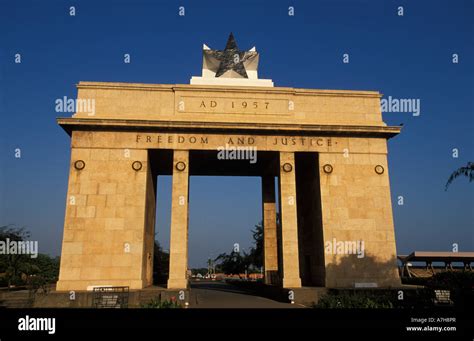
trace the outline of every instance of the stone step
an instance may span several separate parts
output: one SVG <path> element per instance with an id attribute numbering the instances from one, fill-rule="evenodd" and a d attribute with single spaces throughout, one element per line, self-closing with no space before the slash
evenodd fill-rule
<path id="1" fill-rule="evenodd" d="M 1 301 L 0 302 L 0 307 L 11 308 L 27 308 L 32 306 L 32 300 L 28 298 L 8 298 L 10 299 L 5 299 Z"/>
<path id="2" fill-rule="evenodd" d="M 0 296 L 0 307 L 15 308 L 27 308 L 32 306 L 32 300 L 30 296 L 30 292 L 25 290 L 21 290 L 19 291 L 3 291 Z"/>

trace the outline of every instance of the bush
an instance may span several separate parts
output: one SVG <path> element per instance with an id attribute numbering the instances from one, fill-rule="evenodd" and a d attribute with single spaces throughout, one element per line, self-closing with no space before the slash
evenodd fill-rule
<path id="1" fill-rule="evenodd" d="M 448 271 L 444 272 L 438 273 L 431 277 L 427 282 L 427 286 L 434 289 L 463 289 L 472 290 L 474 287 L 474 272 L 470 271 Z"/>
<path id="2" fill-rule="evenodd" d="M 402 277 L 401 280 L 402 284 L 406 285 L 410 285 L 425 286 L 430 278 L 430 277 L 425 278 L 421 277 Z"/>
<path id="3" fill-rule="evenodd" d="M 354 291 L 342 291 L 338 292 L 330 291 L 327 295 L 322 296 L 315 308 L 337 308 L 341 309 L 350 308 L 365 308 L 369 309 L 382 308 L 395 308 L 390 296 L 386 294 L 388 293 L 373 291 L 375 292 L 361 291 L 356 290 Z"/>
<path id="4" fill-rule="evenodd" d="M 26 281 L 27 287 L 32 295 L 34 295 L 38 293 L 44 294 L 48 294 L 50 290 L 49 286 L 49 282 L 47 278 L 46 278 L 41 275 L 31 275 Z"/>
<path id="5" fill-rule="evenodd" d="M 140 306 L 143 308 L 163 309 L 174 308 L 181 308 L 180 304 L 174 299 L 161 301 L 162 300 L 158 297 L 156 298 L 151 300 L 147 303 Z"/>
<path id="6" fill-rule="evenodd" d="M 8 281 L 6 276 L 4 276 L 0 275 L 0 288 L 5 287 L 9 286 L 8 285 Z"/>
<path id="7" fill-rule="evenodd" d="M 474 272 L 470 271 L 446 271 L 448 272 L 437 273 L 427 281 L 427 287 L 428 287 L 434 290 L 450 290 L 450 298 L 454 303 L 457 308 L 463 309 L 473 305 L 474 303 Z"/>

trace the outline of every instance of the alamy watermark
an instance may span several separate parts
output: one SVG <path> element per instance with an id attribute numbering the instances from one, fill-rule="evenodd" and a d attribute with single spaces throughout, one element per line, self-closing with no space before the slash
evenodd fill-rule
<path id="1" fill-rule="evenodd" d="M 38 241 L 22 241 L 10 240 L 8 237 L 4 240 L 0 240 L 0 255 L 18 255 L 25 254 L 30 255 L 31 258 L 37 258 L 38 254 Z"/>
<path id="2" fill-rule="evenodd" d="M 357 258 L 365 258 L 365 248 L 363 240 L 351 241 L 338 241 L 334 237 L 333 240 L 325 242 L 325 250 L 326 254 L 343 255 L 357 255 Z"/>
<path id="3" fill-rule="evenodd" d="M 257 162 L 257 147 L 245 146 L 238 146 L 238 147 L 227 144 L 224 146 L 220 146 L 216 149 L 218 150 L 217 157 L 220 160 L 249 160 L 249 163 L 254 164 Z"/>
<path id="4" fill-rule="evenodd" d="M 18 331 L 45 331 L 49 334 L 55 334 L 56 329 L 55 326 L 55 318 L 48 318 L 30 317 L 28 314 L 24 317 L 18 319 Z"/>
<path id="5" fill-rule="evenodd" d="M 384 112 L 410 113 L 414 116 L 418 116 L 421 114 L 421 110 L 420 99 L 408 98 L 392 98 L 392 96 L 388 96 L 388 98 L 384 98 L 380 100 L 381 107 L 381 111 Z"/>
<path id="6" fill-rule="evenodd" d="M 87 99 L 83 98 L 79 99 L 72 99 L 65 96 L 63 98 L 59 98 L 55 100 L 55 111 L 65 113 L 67 112 L 72 113 L 84 113 L 90 116 L 95 116 L 95 99 Z"/>

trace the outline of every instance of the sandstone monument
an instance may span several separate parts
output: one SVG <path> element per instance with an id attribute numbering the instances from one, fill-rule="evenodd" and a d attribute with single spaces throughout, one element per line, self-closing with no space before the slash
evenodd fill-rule
<path id="1" fill-rule="evenodd" d="M 212 50 L 204 44 L 202 77 L 192 77 L 190 84 L 153 84 L 82 82 L 78 84 L 78 100 L 92 100 L 95 104 L 94 112 L 76 112 L 71 118 L 58 118 L 57 122 L 71 137 L 71 157 L 60 271 L 57 290 L 86 290 L 96 286 L 128 286 L 132 289 L 140 289 L 152 285 L 157 176 L 172 175 L 169 289 L 188 288 L 188 217 L 189 177 L 199 175 L 257 176 L 261 178 L 264 231 L 264 266 L 266 283 L 292 289 L 303 286 L 326 287 L 386 287 L 399 285 L 387 158 L 387 140 L 400 132 L 400 127 L 387 126 L 382 120 L 379 91 L 325 90 L 275 87 L 271 80 L 257 78 L 259 56 L 255 48 L 241 52 L 231 34 L 225 50 Z M 253 163 L 243 160 L 222 160 L 217 158 L 218 148 L 225 146 L 255 147 L 258 161 Z M 353 252 L 353 245 L 364 245 L 363 255 Z M 277 225 L 278 211 L 282 216 Z M 279 185 L 275 191 L 275 178 Z"/>

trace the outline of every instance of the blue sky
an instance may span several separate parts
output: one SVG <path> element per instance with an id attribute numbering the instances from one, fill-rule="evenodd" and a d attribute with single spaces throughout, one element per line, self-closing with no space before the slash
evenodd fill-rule
<path id="1" fill-rule="evenodd" d="M 248 49 L 255 45 L 261 54 L 259 72 L 261 78 L 272 78 L 276 86 L 325 89 L 379 90 L 387 97 L 421 99 L 421 115 L 415 118 L 409 113 L 384 113 L 384 121 L 390 125 L 405 124 L 402 133 L 388 142 L 392 197 L 398 253 L 406 253 L 415 250 L 450 251 L 453 243 L 458 243 L 460 251 L 474 250 L 473 185 L 459 178 L 446 193 L 443 186 L 452 170 L 474 160 L 473 121 L 474 97 L 474 20 L 474 1 L 468 1 L 230 1 L 218 4 L 214 1 L 102 1 L 0 1 L 0 225 L 11 224 L 28 227 L 43 253 L 60 254 L 69 161 L 69 137 L 56 123 L 55 100 L 64 96 L 76 97 L 75 84 L 81 81 L 108 81 L 158 83 L 188 83 L 191 76 L 200 74 L 202 43 L 218 49 L 224 48 L 229 32 L 233 32 L 241 49 Z M 251 243 L 250 229 L 261 219 L 260 183 L 257 178 L 193 178 L 191 182 L 190 233 L 190 266 L 203 265 L 208 257 L 231 249 L 236 242 L 246 249 Z M 157 225 L 158 239 L 166 248 L 169 242 L 170 177 L 159 179 Z M 123 64 L 124 53 L 131 54 L 131 64 Z M 13 63 L 16 52 L 22 55 L 22 64 Z M 185 17 L 178 16 L 178 6 L 185 6 Z M 21 148 L 21 159 L 14 158 L 14 148 Z M 459 158 L 452 158 L 452 148 L 459 148 Z M 76 16 L 69 16 L 70 5 L 76 6 Z M 349 64 L 342 63 L 343 53 L 349 53 Z M 453 52 L 459 55 L 459 63 L 452 64 Z M 398 195 L 404 196 L 404 206 L 397 205 Z M 294 6 L 295 16 L 288 16 L 288 6 Z M 397 16 L 398 6 L 404 6 L 404 16 Z"/>

